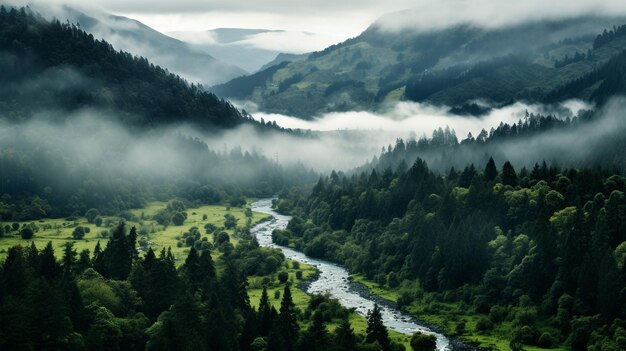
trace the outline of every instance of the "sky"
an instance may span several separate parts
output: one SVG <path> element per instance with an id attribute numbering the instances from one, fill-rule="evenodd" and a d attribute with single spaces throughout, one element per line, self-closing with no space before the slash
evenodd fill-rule
<path id="1" fill-rule="evenodd" d="M 386 28 L 395 30 L 410 27 L 421 29 L 444 26 L 457 22 L 469 21 L 488 26 L 495 26 L 532 19 L 572 16 L 583 14 L 626 15 L 626 1 L 621 0 L 484 0 L 290 0 L 93 0 L 88 3 L 111 12 L 137 19 L 162 32 L 183 31 L 198 31 L 222 27 L 280 29 L 315 33 L 335 37 L 339 40 L 356 36 L 383 15 L 396 12 L 400 15 L 380 21 Z M 85 6 L 85 0 L 13 0 L 22 2 L 35 1 L 53 3 L 68 2 Z"/>

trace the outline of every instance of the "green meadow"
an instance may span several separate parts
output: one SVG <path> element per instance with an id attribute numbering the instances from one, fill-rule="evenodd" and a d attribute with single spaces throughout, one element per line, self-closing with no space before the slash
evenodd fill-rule
<path id="1" fill-rule="evenodd" d="M 151 218 L 158 212 L 166 208 L 168 202 L 151 202 L 144 208 L 129 210 L 133 218 L 125 220 L 128 228 L 135 226 L 139 234 L 139 238 L 149 241 L 154 251 L 171 248 L 177 265 L 182 264 L 189 251 L 189 247 L 177 245 L 182 235 L 193 227 L 199 228 L 203 237 L 207 237 L 209 242 L 213 241 L 213 234 L 205 234 L 204 225 L 209 224 L 215 225 L 219 231 L 226 231 L 230 236 L 230 241 L 236 245 L 237 239 L 234 235 L 234 229 L 224 229 L 224 215 L 230 213 L 238 220 L 237 224 L 242 227 L 246 222 L 245 207 L 229 207 L 217 205 L 210 205 L 187 209 L 187 218 L 181 226 L 172 225 L 164 226 L 159 224 Z M 114 228 L 122 218 L 113 216 L 101 216 L 103 220 L 101 227 L 89 222 L 85 217 L 78 217 L 69 219 L 45 219 L 34 221 L 16 222 L 21 226 L 34 223 L 38 228 L 31 240 L 25 240 L 21 238 L 18 231 L 13 231 L 0 239 L 0 260 L 5 257 L 7 249 L 15 245 L 27 246 L 34 242 L 38 248 L 43 248 L 48 242 L 52 242 L 57 257 L 61 257 L 63 248 L 67 242 L 73 242 L 78 252 L 84 249 L 89 249 L 91 253 L 99 240 L 103 248 L 106 244 L 107 238 L 105 233 Z M 72 233 L 77 226 L 87 227 L 90 231 L 80 240 L 73 239 Z M 260 213 L 252 213 L 251 223 L 256 223 L 270 216 Z M 3 226 L 12 223 L 4 222 Z"/>

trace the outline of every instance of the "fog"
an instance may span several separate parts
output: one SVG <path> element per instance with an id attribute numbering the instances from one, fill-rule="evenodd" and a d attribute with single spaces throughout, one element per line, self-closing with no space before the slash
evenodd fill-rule
<path id="1" fill-rule="evenodd" d="M 249 125 L 219 133 L 206 133 L 193 126 L 184 124 L 147 130 L 126 127 L 116 122 L 116 117 L 100 111 L 84 110 L 67 117 L 63 122 L 53 122 L 47 114 L 36 115 L 28 122 L 16 124 L 0 122 L 0 145 L 3 149 L 22 150 L 56 150 L 77 167 L 103 167 L 114 173 L 116 170 L 161 177 L 183 176 L 192 169 L 195 173 L 204 166 L 212 175 L 219 174 L 225 177 L 252 177 L 241 173 L 255 173 L 254 167 L 244 165 L 234 174 L 209 170 L 212 166 L 199 164 L 198 153 L 189 151 L 189 146 L 179 142 L 180 136 L 194 137 L 206 143 L 211 150 L 226 156 L 234 149 L 261 155 L 286 167 L 299 166 L 321 172 L 328 172 L 333 169 L 346 171 L 364 164 L 380 154 L 382 148 L 394 144 L 398 138 L 412 140 L 425 136 L 430 137 L 434 129 L 447 126 L 456 132 L 458 139 L 462 141 L 469 132 L 476 136 L 482 128 L 489 130 L 502 122 L 511 124 L 523 119 L 526 111 L 534 113 L 555 113 L 561 118 L 571 117 L 590 106 L 578 101 L 570 101 L 556 106 L 529 105 L 521 103 L 494 110 L 484 117 L 463 117 L 450 115 L 445 109 L 416 103 L 401 103 L 380 114 L 365 112 L 332 113 L 309 122 L 286 116 L 255 113 L 255 118 L 273 121 L 287 128 L 311 129 L 315 131 L 304 135 L 272 131 L 260 131 Z M 624 131 L 625 121 L 618 117 L 626 102 L 621 99 L 613 102 L 602 111 L 603 117 L 579 129 L 555 130 L 527 139 L 513 139 L 480 148 L 458 148 L 453 155 L 437 151 L 422 155 L 434 167 L 444 169 L 451 165 L 461 167 L 470 162 L 480 163 L 488 155 L 492 155 L 502 162 L 508 158 L 516 164 L 531 164 L 543 160 L 565 163 L 584 160 L 610 137 Z"/>

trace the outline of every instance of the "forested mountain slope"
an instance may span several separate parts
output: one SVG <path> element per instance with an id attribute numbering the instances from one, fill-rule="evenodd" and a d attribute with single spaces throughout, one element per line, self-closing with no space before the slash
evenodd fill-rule
<path id="1" fill-rule="evenodd" d="M 147 59 L 116 50 L 109 43 L 95 38 L 72 24 L 63 24 L 58 21 L 49 22 L 29 10 L 0 7 L 0 116 L 11 121 L 26 119 L 43 112 L 63 118 L 68 113 L 86 108 L 110 111 L 126 123 L 140 125 L 152 125 L 187 122 L 207 126 L 231 127 L 247 121 L 232 105 L 158 66 L 151 64 Z"/>
<path id="2" fill-rule="evenodd" d="M 445 29 L 419 32 L 413 30 L 389 31 L 375 23 L 359 36 L 310 55 L 306 61 L 290 63 L 278 69 L 274 66 L 263 72 L 214 87 L 213 91 L 221 96 L 255 101 L 264 111 L 296 115 L 303 118 L 311 118 L 324 112 L 380 108 L 384 103 L 405 99 L 459 107 L 478 99 L 497 104 L 504 104 L 514 100 L 543 101 L 552 91 L 601 67 L 626 48 L 626 39 L 619 28 L 614 28 L 618 35 L 603 31 L 626 22 L 624 19 L 587 16 L 563 20 L 536 21 L 494 29 L 487 29 L 471 25 L 458 25 Z M 592 93 L 570 94 L 576 97 L 591 98 Z"/>

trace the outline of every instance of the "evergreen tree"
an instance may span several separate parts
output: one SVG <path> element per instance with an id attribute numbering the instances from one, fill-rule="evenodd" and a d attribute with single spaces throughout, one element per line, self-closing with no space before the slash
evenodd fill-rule
<path id="1" fill-rule="evenodd" d="M 62 260 L 62 267 L 65 274 L 71 274 L 73 271 L 77 262 L 77 253 L 74 247 L 74 242 L 67 242 L 64 247 L 64 252 Z"/>
<path id="2" fill-rule="evenodd" d="M 335 342 L 335 346 L 337 347 L 337 351 L 351 351 L 356 349 L 357 342 L 356 341 L 356 337 L 353 330 L 351 326 L 348 318 L 344 318 L 338 328 L 336 329 L 334 338 Z"/>
<path id="3" fill-rule="evenodd" d="M 272 344 L 280 351 L 292 351 L 298 339 L 299 327 L 297 321 L 297 315 L 294 303 L 293 303 L 290 289 L 287 284 L 284 289 L 284 290 L 278 317 L 275 326 L 275 332 L 271 337 Z"/>
<path id="4" fill-rule="evenodd" d="M 366 342 L 371 343 L 378 342 L 384 351 L 387 351 L 391 349 L 390 338 L 389 340 L 388 332 L 382 321 L 382 316 L 378 304 L 375 303 L 373 310 L 369 313 L 367 317 L 368 321 L 366 332 Z"/>
<path id="5" fill-rule="evenodd" d="M 267 292 L 267 288 L 263 286 L 263 289 L 258 309 L 259 331 L 260 335 L 265 336 L 269 335 L 270 330 L 271 331 L 275 317 L 273 308 L 269 302 L 269 298 Z"/>
<path id="6" fill-rule="evenodd" d="M 494 181 L 498 174 L 498 171 L 495 163 L 492 157 L 490 157 L 487 163 L 484 172 L 486 181 Z"/>
<path id="7" fill-rule="evenodd" d="M 514 187 L 518 185 L 517 175 L 513 167 L 509 161 L 506 161 L 503 166 L 502 173 L 502 183 L 505 185 L 509 185 Z"/>

